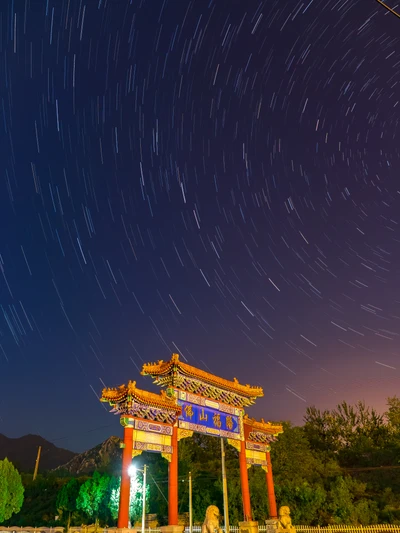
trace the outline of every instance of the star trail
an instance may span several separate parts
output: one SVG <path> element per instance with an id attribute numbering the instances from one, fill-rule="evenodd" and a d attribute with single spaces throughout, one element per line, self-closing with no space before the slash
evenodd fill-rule
<path id="1" fill-rule="evenodd" d="M 0 9 L 0 271 L 0 432 L 13 436 L 34 432 L 73 450 L 85 449 L 119 430 L 98 399 L 102 387 L 118 385 L 132 379 L 145 389 L 153 386 L 138 373 L 144 362 L 170 358 L 174 351 L 190 364 L 224 377 L 264 387 L 265 395 L 249 412 L 257 417 L 300 423 L 307 404 L 329 409 L 343 400 L 364 400 L 382 411 L 387 396 L 397 394 L 399 382 L 400 260 L 400 209 L 399 160 L 400 76 L 399 23 L 395 5 L 363 0 L 259 1 L 211 0 L 3 0 Z"/>

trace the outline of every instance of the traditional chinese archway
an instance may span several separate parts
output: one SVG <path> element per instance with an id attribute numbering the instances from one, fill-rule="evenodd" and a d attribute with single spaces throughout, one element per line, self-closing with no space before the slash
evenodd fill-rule
<path id="1" fill-rule="evenodd" d="M 160 361 L 143 365 L 141 374 L 151 376 L 156 384 L 166 389 L 157 394 L 138 389 L 135 382 L 131 382 L 118 388 L 107 388 L 103 390 L 101 401 L 109 403 L 112 407 L 112 412 L 119 416 L 124 430 L 120 500 L 118 520 L 118 528 L 128 528 L 129 516 L 130 480 L 128 469 L 133 457 L 145 451 L 158 452 L 169 461 L 168 492 L 168 525 L 164 529 L 165 533 L 182 531 L 183 527 L 178 525 L 178 440 L 189 437 L 195 432 L 224 438 L 239 451 L 239 459 L 244 521 L 252 528 L 253 523 L 248 477 L 248 469 L 253 465 L 259 465 L 265 470 L 271 519 L 277 517 L 270 453 L 270 444 L 282 430 L 282 426 L 252 419 L 246 415 L 244 409 L 255 402 L 257 398 L 263 396 L 263 388 L 240 384 L 236 378 L 232 381 L 221 378 L 182 362 L 175 353 L 169 362 Z"/>

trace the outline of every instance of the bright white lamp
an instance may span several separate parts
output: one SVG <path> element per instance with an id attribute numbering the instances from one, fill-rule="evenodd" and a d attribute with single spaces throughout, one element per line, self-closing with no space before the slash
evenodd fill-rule
<path id="1" fill-rule="evenodd" d="M 132 464 L 131 464 L 128 469 L 128 475 L 133 478 L 137 477 L 136 476 L 136 467 Z"/>

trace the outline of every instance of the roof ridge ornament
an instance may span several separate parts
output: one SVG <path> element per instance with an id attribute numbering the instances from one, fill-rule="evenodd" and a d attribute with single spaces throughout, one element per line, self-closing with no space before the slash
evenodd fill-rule
<path id="1" fill-rule="evenodd" d="M 204 383 L 206 386 L 215 388 L 236 396 L 237 400 L 236 406 L 243 406 L 253 404 L 257 397 L 262 397 L 264 394 L 262 387 L 241 384 L 236 377 L 232 380 L 228 380 L 201 369 L 195 367 L 185 362 L 181 361 L 178 354 L 174 353 L 169 361 L 163 361 L 161 360 L 156 363 L 147 363 L 143 364 L 141 374 L 151 376 L 156 384 L 167 387 L 171 386 L 191 392 L 188 382 L 196 381 Z"/>
<path id="2" fill-rule="evenodd" d="M 156 408 L 162 408 L 171 410 L 176 412 L 180 412 L 181 408 L 177 403 L 175 399 L 167 395 L 163 390 L 158 393 L 156 393 L 140 389 L 136 385 L 136 381 L 129 381 L 127 385 L 123 384 L 117 388 L 104 388 L 101 395 L 100 401 L 115 404 L 127 402 L 130 403 L 133 401 L 152 406 Z"/>
<path id="3" fill-rule="evenodd" d="M 258 421 L 254 418 L 250 418 L 246 413 L 243 418 L 243 422 L 247 425 L 252 427 L 257 430 L 264 431 L 277 435 L 278 434 L 283 433 L 283 426 L 280 424 L 275 424 L 270 422 L 266 422 L 262 417 L 260 421 Z"/>

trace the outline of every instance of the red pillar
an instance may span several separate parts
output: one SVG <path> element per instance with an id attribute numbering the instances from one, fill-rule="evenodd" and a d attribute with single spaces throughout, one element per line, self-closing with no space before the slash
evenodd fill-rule
<path id="1" fill-rule="evenodd" d="M 248 473 L 246 459 L 246 451 L 245 442 L 243 439 L 241 442 L 241 448 L 239 453 L 240 475 L 243 506 L 244 518 L 245 521 L 251 521 L 252 519 L 251 512 L 250 497 L 248 477 Z"/>
<path id="2" fill-rule="evenodd" d="M 178 428 L 174 425 L 173 432 L 171 441 L 172 449 L 172 453 L 171 460 L 169 464 L 168 489 L 168 525 L 178 525 L 178 441 L 177 436 L 178 432 Z"/>
<path id="3" fill-rule="evenodd" d="M 132 461 L 133 439 L 133 427 L 124 426 L 124 445 L 122 457 L 122 470 L 120 490 L 120 498 L 118 518 L 118 528 L 127 528 L 129 521 L 130 486 L 130 477 L 128 471 Z"/>
<path id="4" fill-rule="evenodd" d="M 272 465 L 270 455 L 270 451 L 266 452 L 267 468 L 267 472 L 266 476 L 268 496 L 270 515 L 270 519 L 278 519 L 276 501 L 274 487 L 272 468 Z"/>

